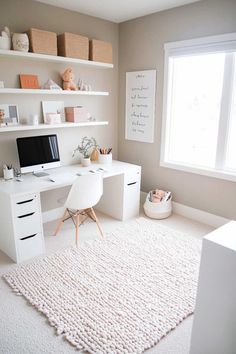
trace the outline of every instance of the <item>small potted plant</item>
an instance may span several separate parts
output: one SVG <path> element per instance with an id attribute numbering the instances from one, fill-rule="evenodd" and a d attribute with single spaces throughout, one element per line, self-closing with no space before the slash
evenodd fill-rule
<path id="1" fill-rule="evenodd" d="M 97 148 L 98 145 L 97 144 L 96 140 L 93 138 L 89 138 L 85 136 L 85 137 L 82 138 L 81 144 L 77 146 L 77 147 L 73 152 L 72 156 L 74 157 L 77 151 L 82 155 L 81 162 L 82 166 L 84 166 L 85 167 L 91 165 L 90 154 L 92 148 Z"/>

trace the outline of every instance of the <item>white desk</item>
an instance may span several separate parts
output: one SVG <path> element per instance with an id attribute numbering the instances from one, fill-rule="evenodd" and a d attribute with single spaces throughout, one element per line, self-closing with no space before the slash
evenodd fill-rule
<path id="1" fill-rule="evenodd" d="M 104 192 L 99 204 L 95 208 L 117 219 L 124 220 L 137 216 L 139 212 L 140 190 L 141 167 L 139 166 L 117 161 L 113 161 L 112 165 L 100 165 L 96 163 L 88 167 L 82 167 L 79 165 L 72 165 L 46 171 L 55 178 L 55 182 L 51 182 L 48 176 L 39 178 L 29 174 L 23 176 L 23 182 L 11 181 L 0 181 L 0 204 L 1 208 L 0 219 L 0 249 L 4 252 L 17 263 L 44 253 L 44 242 L 41 207 L 40 193 L 72 185 L 78 174 L 92 173 L 88 171 L 102 167 L 109 171 L 103 172 Z"/>

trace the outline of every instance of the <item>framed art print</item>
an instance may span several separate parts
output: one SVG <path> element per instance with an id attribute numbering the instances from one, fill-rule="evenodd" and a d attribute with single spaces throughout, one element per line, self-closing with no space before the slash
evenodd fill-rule
<path id="1" fill-rule="evenodd" d="M 50 120 L 52 125 L 53 121 L 56 123 L 64 122 L 65 121 L 65 117 L 64 102 L 62 101 L 42 101 L 42 107 L 43 111 L 44 123 L 49 123 L 49 119 Z M 48 118 L 51 117 L 52 119 Z"/>
<path id="2" fill-rule="evenodd" d="M 20 80 L 21 88 L 24 89 L 39 89 L 38 75 L 25 75 L 21 74 L 20 76 Z"/>
<path id="3" fill-rule="evenodd" d="M 0 126 L 16 125 L 19 124 L 18 108 L 17 105 L 13 104 L 0 104 Z"/>
<path id="4" fill-rule="evenodd" d="M 143 70 L 145 71 L 127 72 L 126 75 L 126 114 L 125 137 L 128 140 L 132 140 L 149 143 L 154 143 L 154 129 L 155 107 L 156 79 L 156 70 Z"/>

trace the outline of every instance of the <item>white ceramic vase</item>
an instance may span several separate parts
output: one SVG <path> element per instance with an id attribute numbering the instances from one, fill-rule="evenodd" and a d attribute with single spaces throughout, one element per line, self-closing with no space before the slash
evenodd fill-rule
<path id="1" fill-rule="evenodd" d="M 82 157 L 81 159 L 81 163 L 83 167 L 86 167 L 90 165 L 91 163 L 90 157 L 88 158 L 86 158 Z"/>
<path id="2" fill-rule="evenodd" d="M 11 49 L 11 39 L 7 37 L 0 36 L 0 49 L 9 50 Z"/>
<path id="3" fill-rule="evenodd" d="M 12 39 L 13 45 L 13 49 L 17 51 L 28 52 L 29 50 L 29 39 L 27 34 L 25 33 L 14 33 Z"/>

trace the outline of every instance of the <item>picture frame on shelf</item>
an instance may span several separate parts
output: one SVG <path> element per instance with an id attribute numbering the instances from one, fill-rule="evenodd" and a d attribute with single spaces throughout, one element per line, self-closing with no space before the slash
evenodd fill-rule
<path id="1" fill-rule="evenodd" d="M 19 118 L 18 109 L 17 105 L 13 104 L 0 104 L 0 127 L 3 127 L 17 125 L 19 124 Z"/>
<path id="2" fill-rule="evenodd" d="M 37 89 L 41 88 L 39 86 L 38 76 L 36 75 L 25 75 L 21 74 L 19 75 L 20 79 L 20 84 L 22 89 Z"/>
<path id="3" fill-rule="evenodd" d="M 65 115 L 64 102 L 62 101 L 42 101 L 43 117 L 45 125 L 46 124 L 58 124 L 64 122 L 65 122 Z"/>

